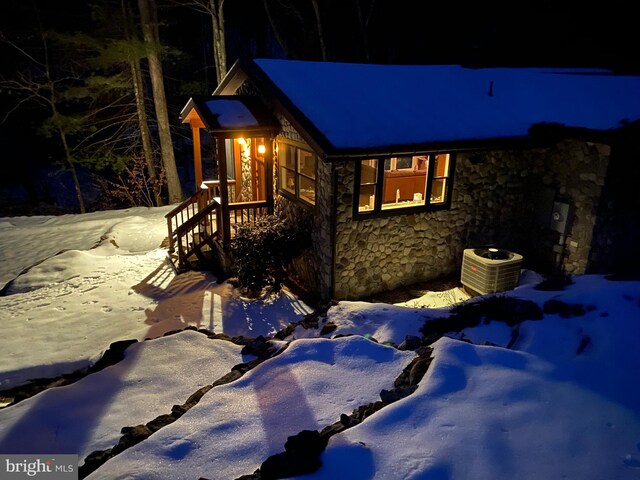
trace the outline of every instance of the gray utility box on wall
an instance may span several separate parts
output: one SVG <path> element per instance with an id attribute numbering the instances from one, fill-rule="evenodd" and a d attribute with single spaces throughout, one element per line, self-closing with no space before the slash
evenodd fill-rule
<path id="1" fill-rule="evenodd" d="M 550 227 L 551 229 L 564 235 L 567 231 L 569 225 L 570 205 L 566 203 L 554 201 L 553 206 L 550 223 Z"/>
<path id="2" fill-rule="evenodd" d="M 518 285 L 523 257 L 517 253 L 495 248 L 480 248 L 476 249 L 464 249 L 463 256 L 461 282 L 471 294 L 482 294 L 493 293 L 512 289 Z"/>

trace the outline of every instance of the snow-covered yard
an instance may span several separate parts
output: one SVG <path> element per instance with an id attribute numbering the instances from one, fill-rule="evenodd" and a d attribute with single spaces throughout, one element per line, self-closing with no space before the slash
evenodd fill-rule
<path id="1" fill-rule="evenodd" d="M 122 361 L 67 385 L 47 390 L 0 410 L 0 453 L 77 453 L 81 464 L 89 453 L 117 445 L 123 427 L 142 425 L 184 403 L 194 392 L 228 374 L 235 365 L 255 360 L 238 345 L 190 330 L 163 337 L 166 332 L 191 326 L 234 336 L 270 336 L 302 318 L 312 309 L 287 292 L 266 301 L 248 301 L 207 272 L 191 272 L 175 277 L 160 245 L 166 234 L 163 216 L 167 208 L 133 209 L 56 217 L 0 218 L 0 280 L 6 294 L 0 297 L 0 391 L 36 378 L 65 374 L 95 363 L 113 341 L 151 339 L 128 346 Z M 433 344 L 431 365 L 415 391 L 329 439 L 319 471 L 299 478 L 364 479 L 374 478 L 483 479 L 640 479 L 640 386 L 636 379 L 640 366 L 640 281 L 611 281 L 602 276 L 579 276 L 561 292 L 534 289 L 541 277 L 526 271 L 520 286 L 502 296 L 532 301 L 543 309 L 551 299 L 573 308 L 567 313 L 547 308 L 543 318 L 513 325 L 493 320 L 449 334 Z M 380 400 L 380 391 L 389 390 L 417 353 L 395 349 L 408 335 L 419 336 L 424 322 L 448 316 L 447 303 L 483 301 L 452 291 L 397 305 L 341 302 L 322 316 L 317 329 L 296 328 L 286 339 L 272 344 L 282 352 L 255 365 L 236 380 L 212 387 L 192 409 L 144 440 L 107 460 L 88 478 L 229 479 L 251 474 L 270 456 L 284 451 L 287 438 L 304 430 L 322 430 L 359 407 Z M 335 329 L 321 335 L 327 324 Z"/>

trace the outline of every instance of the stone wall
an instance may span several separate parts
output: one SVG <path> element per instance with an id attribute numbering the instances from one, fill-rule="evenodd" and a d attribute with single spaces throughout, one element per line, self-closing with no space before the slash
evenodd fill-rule
<path id="1" fill-rule="evenodd" d="M 331 280 L 333 260 L 333 252 L 331 239 L 332 223 L 332 197 L 333 193 L 331 165 L 320 160 L 318 164 L 316 182 L 316 203 L 314 207 L 295 201 L 281 195 L 277 195 L 276 212 L 286 218 L 310 232 L 312 241 L 312 246 L 293 262 L 288 273 L 299 286 L 323 300 L 331 299 Z M 277 115 L 281 127 L 280 136 L 298 142 L 305 143 L 290 123 L 281 115 Z M 276 177 L 275 185 L 277 185 L 278 168 L 276 159 L 275 163 Z"/>
<path id="2" fill-rule="evenodd" d="M 586 269 L 598 202 L 608 163 L 609 147 L 577 141 L 565 141 L 551 147 L 525 150 L 491 151 L 457 154 L 451 210 L 399 215 L 391 217 L 353 220 L 354 164 L 350 162 L 337 166 L 336 256 L 334 298 L 357 299 L 373 293 L 443 276 L 459 274 L 464 248 L 493 245 L 520 253 L 525 257 L 525 266 L 540 271 L 549 271 L 554 263 L 553 247 L 560 235 L 538 221 L 541 194 L 549 189 L 556 200 L 568 202 L 574 208 L 562 266 L 567 273 L 583 273 Z"/>
<path id="3" fill-rule="evenodd" d="M 331 166 L 319 160 L 317 175 L 316 205 L 313 207 L 278 194 L 277 188 L 279 171 L 277 155 L 274 151 L 274 187 L 275 209 L 276 213 L 309 231 L 313 242 L 312 246 L 293 262 L 288 272 L 290 276 L 299 286 L 321 299 L 326 300 L 331 298 L 331 280 L 333 264 L 333 251 L 331 239 L 332 233 L 332 205 L 333 187 Z M 282 114 L 278 113 L 268 98 L 264 97 L 252 82 L 248 79 L 237 89 L 236 94 L 251 95 L 260 97 L 264 104 L 273 111 L 280 125 L 279 136 L 301 143 L 306 143 L 291 124 Z"/>
<path id="4" fill-rule="evenodd" d="M 251 142 L 254 140 L 250 138 L 245 138 L 245 145 L 241 145 L 240 151 L 241 153 L 240 163 L 241 171 L 236 176 L 236 181 L 240 180 L 241 196 L 240 201 L 246 202 L 256 200 L 253 196 L 252 173 Z"/>

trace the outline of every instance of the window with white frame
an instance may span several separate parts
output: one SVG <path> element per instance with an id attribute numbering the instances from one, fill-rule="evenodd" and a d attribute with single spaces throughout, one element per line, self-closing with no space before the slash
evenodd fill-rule
<path id="1" fill-rule="evenodd" d="M 286 195 L 290 195 L 310 205 L 315 205 L 317 156 L 307 148 L 293 143 L 278 141 L 279 185 L 279 190 Z"/>
<path id="2" fill-rule="evenodd" d="M 357 216 L 379 213 L 390 213 L 394 211 L 407 209 L 424 210 L 433 210 L 447 208 L 450 204 L 454 158 L 452 153 L 428 153 L 420 155 L 391 157 L 361 160 L 356 166 L 356 204 L 354 209 Z"/>

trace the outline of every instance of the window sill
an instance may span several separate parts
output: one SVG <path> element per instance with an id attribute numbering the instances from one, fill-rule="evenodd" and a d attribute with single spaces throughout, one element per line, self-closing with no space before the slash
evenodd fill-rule
<path id="1" fill-rule="evenodd" d="M 376 211 L 372 210 L 366 211 L 360 211 L 354 212 L 353 219 L 356 220 L 362 220 L 407 215 L 435 212 L 450 209 L 450 205 L 445 203 L 441 204 L 419 205 L 408 207 L 410 206 L 402 207 L 392 207 Z"/>

